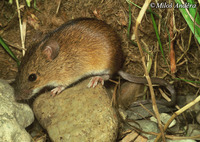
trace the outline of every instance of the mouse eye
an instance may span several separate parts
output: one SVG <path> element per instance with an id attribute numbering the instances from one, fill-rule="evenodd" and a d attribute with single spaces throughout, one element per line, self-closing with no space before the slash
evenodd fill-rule
<path id="1" fill-rule="evenodd" d="M 30 76 L 29 74 L 28 80 L 31 81 L 35 81 L 37 78 L 36 74 L 31 74 Z"/>

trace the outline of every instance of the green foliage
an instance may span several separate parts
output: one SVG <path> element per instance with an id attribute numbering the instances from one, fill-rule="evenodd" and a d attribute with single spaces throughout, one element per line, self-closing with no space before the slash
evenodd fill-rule
<path id="1" fill-rule="evenodd" d="M 14 54 L 7 45 L 1 37 L 0 38 L 0 43 L 2 46 L 12 58 L 16 61 L 18 66 L 20 65 L 20 63 L 16 56 Z"/>
<path id="2" fill-rule="evenodd" d="M 199 26 L 200 24 L 200 17 L 198 12 L 196 8 L 195 7 L 191 7 L 187 8 L 190 10 L 188 12 L 186 8 L 179 8 L 180 11 L 188 25 L 194 35 L 200 45 L 200 27 L 199 27 L 193 22 L 195 21 Z M 193 0 L 187 0 L 188 3 L 194 6 L 195 6 L 195 4 Z M 181 0 L 175 0 L 176 4 L 183 5 L 181 2 Z"/>

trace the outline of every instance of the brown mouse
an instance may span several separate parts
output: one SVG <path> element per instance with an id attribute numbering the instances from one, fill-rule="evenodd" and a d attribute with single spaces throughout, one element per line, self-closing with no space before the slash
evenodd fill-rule
<path id="1" fill-rule="evenodd" d="M 52 32 L 47 35 L 43 40 L 34 46 L 29 49 L 26 54 L 22 60 L 16 80 L 15 84 L 16 96 L 15 94 L 16 100 L 29 99 L 33 96 L 39 92 L 45 87 L 50 86 L 55 87 L 51 91 L 52 95 L 58 94 L 65 89 L 75 83 L 82 79 L 93 76 L 91 80 L 88 85 L 88 87 L 95 87 L 98 82 L 101 82 L 103 85 L 104 80 L 107 80 L 117 73 L 123 78 L 131 82 L 138 83 L 147 84 L 146 78 L 142 77 L 135 77 L 131 75 L 120 70 L 122 66 L 123 62 L 123 58 L 121 46 L 120 39 L 114 30 L 108 25 L 104 22 L 100 20 L 89 18 L 79 18 L 70 21 L 64 24 Z M 158 84 L 164 86 L 168 89 L 171 94 L 173 98 L 171 103 L 174 103 L 175 96 L 175 92 L 173 87 L 164 80 L 159 78 L 155 78 L 151 80 L 153 84 Z"/>

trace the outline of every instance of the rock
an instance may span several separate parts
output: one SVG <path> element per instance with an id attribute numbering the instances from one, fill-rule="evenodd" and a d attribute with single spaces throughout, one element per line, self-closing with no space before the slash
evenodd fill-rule
<path id="1" fill-rule="evenodd" d="M 171 117 L 169 114 L 165 113 L 161 113 L 160 115 L 161 123 L 162 121 L 165 125 L 167 122 Z M 170 129 L 172 127 L 175 126 L 176 122 L 176 120 L 174 119 L 169 126 Z M 157 123 L 157 119 L 155 117 L 151 117 L 150 120 Z"/>
<path id="2" fill-rule="evenodd" d="M 68 141 L 73 142 L 82 141 L 80 142 L 94 141 L 98 142 L 99 141 L 113 142 L 116 140 L 118 131 L 118 119 L 115 111 L 111 105 L 111 101 L 106 92 L 103 86 L 99 84 L 94 88 L 88 88 L 86 87 L 89 81 L 88 79 L 77 84 L 76 85 L 65 90 L 60 94 L 54 97 L 50 96 L 50 92 L 42 94 L 34 101 L 33 105 L 33 109 L 35 113 L 36 117 L 40 123 L 47 131 L 52 141 Z"/>
<path id="3" fill-rule="evenodd" d="M 32 123 L 31 127 L 29 127 L 28 131 L 32 138 L 33 138 L 33 142 L 49 142 L 49 137 L 47 137 L 47 134 L 37 120 L 36 120 Z"/>
<path id="4" fill-rule="evenodd" d="M 128 114 L 127 118 L 130 119 L 135 120 L 142 119 L 147 117 L 152 116 L 150 113 L 140 106 L 136 106 L 134 107 L 130 107 L 127 111 L 126 109 L 127 116 Z M 161 113 L 166 112 L 171 112 L 173 108 L 171 108 L 158 104 L 157 104 L 159 112 Z M 152 104 L 145 104 L 144 107 L 145 105 L 146 109 L 150 111 L 151 112 L 153 112 Z"/>
<path id="5" fill-rule="evenodd" d="M 200 111 L 199 111 L 196 116 L 196 120 L 200 125 Z"/>
<path id="6" fill-rule="evenodd" d="M 148 120 L 140 120 L 136 121 L 136 123 L 129 123 L 132 125 L 146 132 L 153 132 L 158 133 L 159 131 L 159 130 L 156 123 Z M 143 133 L 140 134 L 144 136 L 148 139 L 152 139 L 156 137 L 156 136 Z M 139 125 L 140 126 L 137 125 L 138 123 Z"/>
<path id="7" fill-rule="evenodd" d="M 140 84 L 137 84 L 129 82 L 126 82 L 122 84 L 120 88 L 120 95 L 118 97 L 118 102 L 119 106 L 123 108 L 127 108 L 134 102 L 138 100 L 138 98 L 144 96 L 144 91 L 145 86 Z"/>
<path id="8" fill-rule="evenodd" d="M 138 134 L 140 133 L 135 132 L 137 131 L 133 131 L 129 133 L 120 141 L 118 142 L 131 142 L 135 141 L 136 142 L 141 142 L 139 141 L 143 142 L 146 142 L 147 140 L 148 139 L 142 136 Z"/>
<path id="9" fill-rule="evenodd" d="M 196 124 L 189 124 L 188 127 L 187 136 L 193 136 L 200 135 L 200 125 Z M 199 138 L 194 139 L 196 140 L 200 140 L 200 136 Z"/>
<path id="10" fill-rule="evenodd" d="M 194 99 L 195 101 L 196 96 L 194 95 L 187 95 L 186 98 L 186 102 L 187 104 L 193 101 Z M 190 107 L 190 111 L 196 111 L 196 112 L 200 110 L 200 102 L 199 102 L 194 105 L 195 106 Z"/>
<path id="11" fill-rule="evenodd" d="M 29 126 L 33 121 L 34 120 L 34 116 L 32 111 L 28 105 L 15 102 L 14 96 L 14 92 L 12 87 L 5 81 L 4 80 L 0 80 L 0 141 L 3 142 L 27 142 L 31 141 L 31 136 L 26 132 L 25 127 Z"/>

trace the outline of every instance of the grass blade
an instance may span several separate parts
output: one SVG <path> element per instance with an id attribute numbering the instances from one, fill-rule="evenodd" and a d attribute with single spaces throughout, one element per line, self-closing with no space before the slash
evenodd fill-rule
<path id="1" fill-rule="evenodd" d="M 10 56 L 16 61 L 18 66 L 20 65 L 20 63 L 16 56 L 14 54 L 7 45 L 1 37 L 0 38 L 0 43 Z"/>

